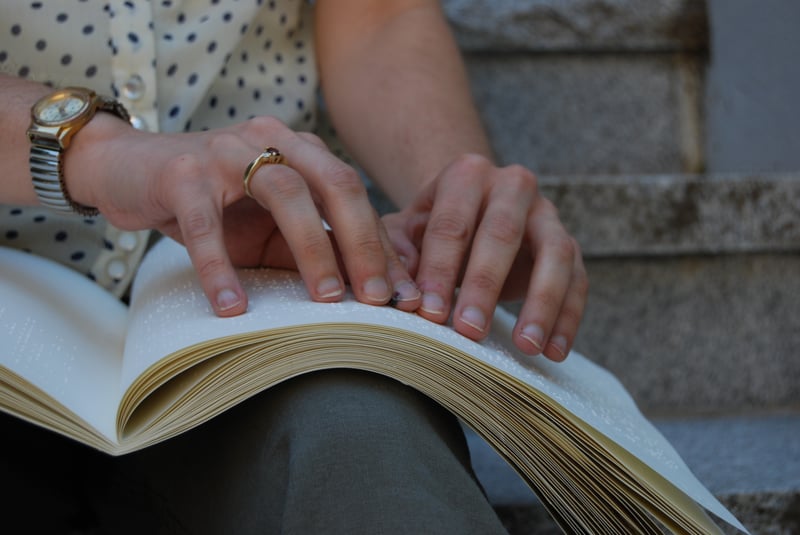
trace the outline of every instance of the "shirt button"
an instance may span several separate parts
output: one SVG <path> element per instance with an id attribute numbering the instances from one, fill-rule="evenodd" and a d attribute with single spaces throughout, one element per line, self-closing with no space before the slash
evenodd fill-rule
<path id="1" fill-rule="evenodd" d="M 119 280 L 123 278 L 127 272 L 127 266 L 125 262 L 121 260 L 115 259 L 108 263 L 107 268 L 107 272 L 110 277 L 115 280 Z"/>
<path id="2" fill-rule="evenodd" d="M 123 250 L 128 252 L 132 251 L 136 248 L 138 241 L 138 235 L 133 232 L 121 232 L 116 241 L 117 245 Z"/>
<path id="3" fill-rule="evenodd" d="M 135 115 L 130 116 L 130 122 L 133 127 L 138 130 L 145 131 L 149 131 L 149 128 L 145 120 L 141 116 Z"/>
<path id="4" fill-rule="evenodd" d="M 131 100 L 138 100 L 144 95 L 145 84 L 142 78 L 138 75 L 134 74 L 127 80 L 122 89 L 123 96 Z"/>

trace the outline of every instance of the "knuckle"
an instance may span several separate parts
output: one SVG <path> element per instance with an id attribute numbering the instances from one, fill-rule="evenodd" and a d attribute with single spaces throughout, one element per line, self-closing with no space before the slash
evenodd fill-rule
<path id="1" fill-rule="evenodd" d="M 469 282 L 470 286 L 483 292 L 490 292 L 494 295 L 499 295 L 502 289 L 503 282 L 491 268 L 487 266 L 477 270 L 469 275 Z"/>
<path id="2" fill-rule="evenodd" d="M 558 236 L 552 236 L 548 238 L 545 243 L 545 247 L 553 254 L 558 261 L 571 266 L 573 265 L 576 255 L 575 242 L 569 235 L 560 235 Z"/>
<path id="3" fill-rule="evenodd" d="M 366 193 L 366 189 L 357 172 L 351 167 L 339 161 L 333 161 L 324 172 L 325 179 L 325 184 L 335 191 L 339 194 L 343 194 L 349 199 Z"/>
<path id="4" fill-rule="evenodd" d="M 265 178 L 261 180 L 264 185 L 268 198 L 275 200 L 284 200 L 295 199 L 305 194 L 307 190 L 307 186 L 300 176 L 288 169 L 278 168 L 270 168 L 268 173 Z M 258 171 L 263 176 L 264 167 Z"/>
<path id="5" fill-rule="evenodd" d="M 470 225 L 461 217 L 455 214 L 447 213 L 444 213 L 434 216 L 429 223 L 429 232 L 432 237 L 439 240 L 467 242 L 471 234 Z"/>
<path id="6" fill-rule="evenodd" d="M 508 213 L 494 213 L 487 215 L 482 223 L 482 229 L 489 238 L 504 245 L 515 246 L 519 243 L 524 232 L 524 222 L 512 216 Z"/>
<path id="7" fill-rule="evenodd" d="M 201 242 L 209 238 L 214 233 L 214 222 L 212 217 L 207 213 L 201 210 L 193 210 L 182 219 L 181 232 L 186 241 Z"/>
<path id="8" fill-rule="evenodd" d="M 248 119 L 245 123 L 245 130 L 253 135 L 260 135 L 266 133 L 273 133 L 276 131 L 288 130 L 288 127 L 279 119 L 273 116 L 267 115 L 263 115 Z"/>
<path id="9" fill-rule="evenodd" d="M 452 169 L 460 174 L 470 175 L 470 174 L 483 171 L 492 165 L 491 161 L 484 156 L 476 153 L 467 153 L 459 156 L 452 162 Z"/>

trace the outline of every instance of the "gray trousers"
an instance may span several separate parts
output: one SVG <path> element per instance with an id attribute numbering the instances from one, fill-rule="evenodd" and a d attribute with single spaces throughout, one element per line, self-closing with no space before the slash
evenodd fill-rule
<path id="1" fill-rule="evenodd" d="M 506 533 L 471 472 L 466 442 L 458 422 L 450 414 L 418 392 L 379 375 L 337 369 L 296 378 L 251 399 L 193 431 L 137 453 L 112 458 L 4 415 L 0 415 L 0 478 L 5 489 L 3 525 L 16 527 L 8 533 L 70 533 L 313 534 L 317 533 L 350 534 L 487 534 Z"/>

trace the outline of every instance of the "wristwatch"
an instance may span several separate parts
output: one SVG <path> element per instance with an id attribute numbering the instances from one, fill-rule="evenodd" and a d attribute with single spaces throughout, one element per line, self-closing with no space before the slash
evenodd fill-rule
<path id="1" fill-rule="evenodd" d="M 67 87 L 55 91 L 45 96 L 35 103 L 31 110 L 32 121 L 27 133 L 31 143 L 30 156 L 29 160 L 34 189 L 41 204 L 46 207 L 63 214 L 77 214 L 91 217 L 99 213 L 96 208 L 80 204 L 72 200 L 65 184 L 63 168 L 64 153 L 69 146 L 72 138 L 80 129 L 90 121 L 98 110 L 112 113 L 129 123 L 130 117 L 122 104 L 113 99 L 99 95 L 90 89 L 78 87 Z"/>

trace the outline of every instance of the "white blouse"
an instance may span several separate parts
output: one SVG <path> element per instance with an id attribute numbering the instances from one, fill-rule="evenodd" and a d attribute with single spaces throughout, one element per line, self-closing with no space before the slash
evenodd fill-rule
<path id="1" fill-rule="evenodd" d="M 0 72 L 60 87 L 78 84 L 115 97 L 131 112 L 133 126 L 144 130 L 169 132 L 192 131 L 221 127 L 259 115 L 274 115 L 296 130 L 314 130 L 317 120 L 316 92 L 317 82 L 309 1 L 299 0 L 8 0 L 0 3 Z M 149 232 L 121 232 L 100 218 L 63 217 L 41 208 L 0 205 L 0 245 L 23 249 L 53 259 L 82 272 L 118 296 L 124 294 L 146 247 Z"/>

